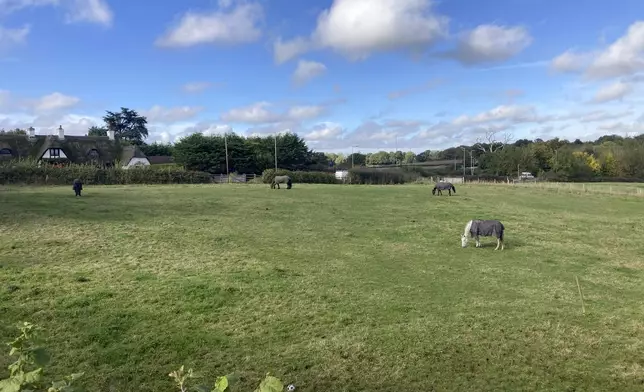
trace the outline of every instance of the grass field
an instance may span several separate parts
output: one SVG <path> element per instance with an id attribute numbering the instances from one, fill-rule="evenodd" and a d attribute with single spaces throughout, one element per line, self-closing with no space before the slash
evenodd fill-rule
<path id="1" fill-rule="evenodd" d="M 429 186 L 323 186 L 295 184 L 293 190 L 271 190 L 265 185 L 86 187 L 83 198 L 75 199 L 71 187 L 0 188 L 0 342 L 15 337 L 14 324 L 24 320 L 43 325 L 46 344 L 53 356 L 52 376 L 84 371 L 84 384 L 91 391 L 173 391 L 168 373 L 184 364 L 195 369 L 205 380 L 236 371 L 242 379 L 236 390 L 251 391 L 268 371 L 304 391 L 641 391 L 644 386 L 644 235 L 642 198 L 586 194 L 580 196 L 540 189 L 475 185 L 457 187 L 457 196 L 431 197 Z M 506 227 L 506 250 L 494 252 L 495 240 L 483 239 L 484 249 L 460 248 L 460 235 L 467 220 L 477 217 L 502 219 Z M 583 289 L 586 313 L 582 314 L 575 276 Z M 4 377 L 9 358 L 0 354 L 0 378 Z"/>

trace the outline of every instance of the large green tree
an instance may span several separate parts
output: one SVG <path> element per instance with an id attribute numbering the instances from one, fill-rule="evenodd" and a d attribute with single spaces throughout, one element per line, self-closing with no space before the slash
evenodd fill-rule
<path id="1" fill-rule="evenodd" d="M 120 112 L 116 112 L 106 111 L 106 115 L 103 118 L 107 129 L 115 131 L 115 137 L 123 141 L 129 142 L 133 144 L 140 145 L 144 144 L 144 139 L 148 137 L 147 120 L 145 116 L 141 116 L 134 110 L 123 107 L 122 106 Z"/>

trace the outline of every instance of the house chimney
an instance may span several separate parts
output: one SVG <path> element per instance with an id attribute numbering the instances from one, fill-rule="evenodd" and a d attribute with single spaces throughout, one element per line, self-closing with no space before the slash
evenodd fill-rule
<path id="1" fill-rule="evenodd" d="M 35 128 L 31 127 L 28 129 L 28 133 L 29 137 L 35 137 Z"/>
<path id="2" fill-rule="evenodd" d="M 113 130 L 109 130 L 107 131 L 107 135 L 109 139 L 110 140 L 115 140 L 115 131 Z"/>
<path id="3" fill-rule="evenodd" d="M 59 125 L 58 131 L 58 135 L 59 139 L 64 139 L 65 135 L 64 134 L 64 130 L 61 125 L 60 127 Z"/>

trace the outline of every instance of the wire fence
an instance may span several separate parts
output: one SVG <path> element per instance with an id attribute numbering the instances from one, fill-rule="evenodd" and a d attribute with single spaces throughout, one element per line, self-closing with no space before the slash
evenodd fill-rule
<path id="1" fill-rule="evenodd" d="M 622 183 L 572 183 L 550 182 L 497 182 L 473 181 L 466 184 L 493 186 L 516 187 L 550 190 L 559 193 L 584 194 L 623 195 L 644 197 L 644 184 Z"/>

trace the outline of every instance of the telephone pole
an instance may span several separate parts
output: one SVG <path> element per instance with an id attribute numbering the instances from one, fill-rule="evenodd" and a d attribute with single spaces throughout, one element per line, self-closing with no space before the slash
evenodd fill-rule
<path id="1" fill-rule="evenodd" d="M 461 148 L 463 149 L 463 177 L 465 177 L 466 173 L 466 161 L 465 156 L 466 150 L 465 148 Z"/>
<path id="2" fill-rule="evenodd" d="M 226 166 L 227 178 L 227 182 L 230 182 L 229 163 L 228 151 L 227 142 L 227 136 L 225 132 L 224 134 L 225 149 L 226 161 Z"/>
<path id="3" fill-rule="evenodd" d="M 473 150 L 470 150 L 470 165 L 471 173 L 472 177 L 474 175 L 473 160 Z"/>

